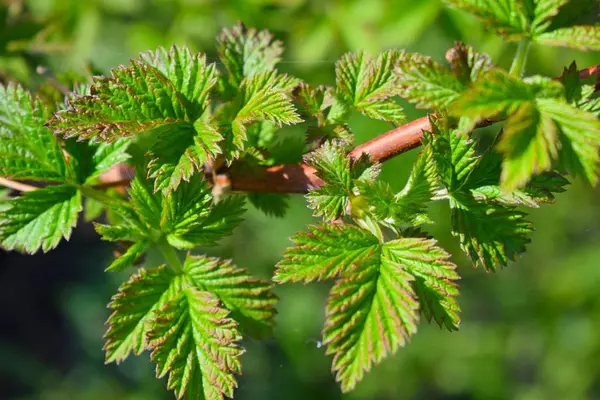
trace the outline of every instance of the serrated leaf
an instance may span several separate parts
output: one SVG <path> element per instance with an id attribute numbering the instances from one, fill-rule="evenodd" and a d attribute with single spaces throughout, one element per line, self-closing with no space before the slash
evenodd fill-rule
<path id="1" fill-rule="evenodd" d="M 147 241 L 138 241 L 129 246 L 126 251 L 117 257 L 104 271 L 107 272 L 122 271 L 134 264 L 141 258 L 147 250 L 150 245 Z"/>
<path id="2" fill-rule="evenodd" d="M 432 133 L 426 132 L 424 138 L 426 147 L 431 147 L 431 156 L 435 162 L 436 168 L 441 181 L 450 193 L 451 192 L 458 190 L 463 186 L 479 162 L 479 158 L 475 151 L 475 142 L 465 135 L 461 135 L 454 129 L 450 129 L 447 118 L 443 116 L 436 119 L 430 118 Z"/>
<path id="3" fill-rule="evenodd" d="M 140 221 L 144 223 L 149 228 L 160 229 L 160 225 L 163 203 L 162 197 L 159 195 L 153 192 L 149 182 L 143 178 L 140 171 L 133 180 L 129 192 L 131 204 Z"/>
<path id="4" fill-rule="evenodd" d="M 404 122 L 405 118 L 401 107 L 391 98 L 398 94 L 393 70 L 400 53 L 394 50 L 389 50 L 381 53 L 374 61 L 366 52 L 350 53 L 345 54 L 336 64 L 336 81 L 338 97 L 346 104 L 355 108 L 366 116 L 371 118 L 378 119 L 396 124 Z"/>
<path id="5" fill-rule="evenodd" d="M 460 42 L 454 45 L 446 54 L 446 58 L 450 64 L 450 68 L 452 72 L 457 78 L 461 82 L 466 85 L 476 81 L 481 74 L 493 68 L 490 56 L 484 53 L 479 53 L 470 46 Z"/>
<path id="6" fill-rule="evenodd" d="M 288 203 L 289 195 L 285 194 L 267 193 L 249 193 L 247 197 L 250 203 L 256 208 L 264 213 L 265 215 L 280 218 L 284 217 L 289 206 Z"/>
<path id="7" fill-rule="evenodd" d="M 535 36 L 535 41 L 542 44 L 548 45 L 573 48 L 578 50 L 593 51 L 600 51 L 600 26 L 572 26 L 570 27 L 560 28 L 549 32 L 545 32 Z"/>
<path id="8" fill-rule="evenodd" d="M 395 194 L 387 183 L 379 182 L 367 182 L 357 184 L 360 195 L 352 200 L 352 215 L 360 219 L 364 211 L 374 216 L 377 221 L 387 226 L 395 228 L 402 223 L 416 225 L 430 222 L 426 212 L 426 204 L 430 201 L 440 184 L 431 150 L 427 148 L 421 152 L 414 165 L 407 183 L 399 193 Z"/>
<path id="9" fill-rule="evenodd" d="M 45 252 L 56 247 L 63 238 L 69 239 L 73 228 L 77 224 L 78 214 L 82 209 L 80 192 L 75 188 L 64 185 L 58 185 L 24 193 L 19 197 L 10 200 L 7 204 L 8 208 L 0 214 L 0 243 L 8 250 L 16 250 L 34 253 L 41 249 Z"/>
<path id="10" fill-rule="evenodd" d="M 530 30 L 530 22 L 525 4 L 526 2 L 511 0 L 445 0 L 452 6 L 461 9 L 476 16 L 486 22 L 488 29 L 493 29 L 508 40 L 517 40 L 528 35 Z"/>
<path id="11" fill-rule="evenodd" d="M 147 335 L 152 326 L 148 322 L 153 316 L 153 311 L 159 308 L 179 292 L 181 284 L 180 280 L 171 273 L 166 266 L 163 266 L 147 270 L 141 269 L 119 288 L 119 292 L 114 296 L 108 307 L 113 311 L 107 321 L 108 329 L 104 337 L 106 341 L 104 347 L 107 363 L 114 362 L 118 363 L 126 359 L 130 353 L 138 355 L 148 348 L 149 344 Z"/>
<path id="12" fill-rule="evenodd" d="M 561 131 L 561 162 L 573 173 L 585 176 L 593 186 L 598 182 L 598 169 L 600 161 L 600 121 L 598 117 L 591 113 L 572 106 L 563 101 L 551 99 L 538 99 L 539 110 L 553 120 Z"/>
<path id="13" fill-rule="evenodd" d="M 279 126 L 295 124 L 303 121 L 298 115 L 287 92 L 290 91 L 290 78 L 286 75 L 279 75 L 274 71 L 251 75 L 242 82 L 235 102 L 239 107 L 230 125 L 229 139 L 226 133 L 226 156 L 228 161 L 239 156 L 240 151 L 244 150 L 247 139 L 247 126 L 258 121 L 267 121 Z"/>
<path id="14" fill-rule="evenodd" d="M 88 183 L 110 169 L 117 164 L 122 163 L 128 160 L 130 156 L 127 154 L 127 150 L 130 144 L 130 141 L 126 139 L 121 139 L 110 143 L 102 143 L 94 147 L 95 150 L 92 155 L 92 172 L 86 179 L 85 183 Z"/>
<path id="15" fill-rule="evenodd" d="M 148 176 L 155 179 L 154 191 L 162 190 L 167 193 L 178 188 L 182 180 L 188 182 L 195 173 L 203 170 L 205 163 L 214 158 L 221 152 L 218 143 L 222 140 L 222 136 L 215 125 L 209 123 L 197 121 L 192 125 L 186 123 L 180 124 L 170 124 L 160 131 L 154 144 L 147 155 L 152 159 L 148 165 Z"/>
<path id="16" fill-rule="evenodd" d="M 178 92 L 182 94 L 190 106 L 192 114 L 198 117 L 202 114 L 207 105 L 210 92 L 217 82 L 215 64 L 207 64 L 206 55 L 201 53 L 194 54 L 186 47 L 181 47 L 173 45 L 169 51 L 161 47 L 153 52 L 148 52 L 140 54 L 140 58 L 148 64 L 158 69 L 171 81 Z"/>
<path id="17" fill-rule="evenodd" d="M 238 268 L 229 261 L 205 256 L 193 256 L 189 255 L 186 259 L 183 268 L 185 274 L 190 277 L 198 288 L 209 292 L 217 296 L 226 308 L 232 312 L 231 317 L 240 324 L 241 329 L 258 337 L 271 330 L 276 312 L 274 306 L 277 301 L 277 296 L 271 292 L 272 285 L 265 281 L 251 277 L 244 269 Z"/>
<path id="18" fill-rule="evenodd" d="M 26 179 L 50 181 L 65 181 L 67 177 L 67 166 L 58 139 L 53 135 L 52 131 L 44 126 L 50 114 L 38 99 L 32 98 L 30 94 L 20 86 L 10 83 L 6 86 L 0 85 L 0 175 L 16 179 Z"/>
<path id="19" fill-rule="evenodd" d="M 434 245 L 435 241 L 419 238 L 402 238 L 384 244 L 343 274 L 331 290 L 327 308 L 327 315 L 324 333 L 324 342 L 327 346 L 327 354 L 334 354 L 333 368 L 344 392 L 352 390 L 355 385 L 372 366 L 404 345 L 416 331 L 419 303 L 417 299 L 417 290 L 421 292 L 425 316 L 435 318 L 440 323 L 455 329 L 458 322 L 458 306 L 454 298 L 458 292 L 452 280 L 457 279 L 453 264 L 447 262 L 448 254 Z"/>
<path id="20" fill-rule="evenodd" d="M 234 374 L 239 374 L 241 370 L 239 358 L 243 351 L 236 343 L 241 339 L 235 321 L 228 317 L 228 311 L 222 308 L 219 301 L 213 294 L 187 286 L 180 294 L 156 311 L 151 322 L 152 329 L 147 336 L 153 350 L 151 358 L 157 364 L 156 375 L 160 378 L 169 373 L 167 389 L 174 390 L 176 398 L 218 400 L 233 396 L 233 392 L 237 385 Z"/>
<path id="21" fill-rule="evenodd" d="M 501 183 L 502 187 L 509 191 L 523 186 L 530 180 L 531 176 L 550 170 L 553 164 L 553 160 L 558 157 L 558 131 L 556 125 L 549 116 L 539 112 L 532 103 L 524 103 L 509 117 L 505 124 L 502 136 L 498 144 L 498 148 L 504 155 L 502 167 Z"/>
<path id="22" fill-rule="evenodd" d="M 220 239 L 230 234 L 241 221 L 240 217 L 245 211 L 245 200 L 243 196 L 227 196 L 216 204 L 210 190 L 205 182 L 195 178 L 188 184 L 181 185 L 177 191 L 172 192 L 166 197 L 162 213 L 160 229 L 166 234 L 167 241 L 173 246 L 182 249 L 189 249 L 194 247 L 215 245 Z"/>
<path id="23" fill-rule="evenodd" d="M 454 282 L 460 278 L 456 271 L 456 265 L 448 261 L 450 255 L 442 249 L 436 246 L 436 241 L 431 239 L 412 237 L 406 237 L 385 243 L 384 250 L 389 258 L 397 262 L 414 277 L 414 289 L 419 301 L 421 311 L 428 321 L 434 320 L 440 327 L 444 327 L 451 331 L 457 330 L 460 322 L 459 313 L 460 309 L 456 300 L 458 294 L 458 285 Z"/>
<path id="24" fill-rule="evenodd" d="M 268 30 L 257 31 L 253 28 L 247 29 L 242 23 L 238 23 L 230 29 L 224 29 L 217 39 L 218 46 L 217 47 L 221 60 L 229 73 L 229 84 L 235 89 L 239 87 L 244 78 L 257 74 L 273 70 L 275 66 L 280 60 L 283 49 L 282 42 L 273 39 L 273 35 Z"/>
<path id="25" fill-rule="evenodd" d="M 509 261 L 515 261 L 516 256 L 524 252 L 526 244 L 530 242 L 528 235 L 533 231 L 530 221 L 525 220 L 526 214 L 510 207 L 505 207 L 496 204 L 479 202 L 467 196 L 461 195 L 456 195 L 451 199 L 452 217 L 452 233 L 459 238 L 461 247 L 470 258 L 475 266 L 481 266 L 488 271 L 494 271 L 499 267 L 507 266 Z"/>
<path id="26" fill-rule="evenodd" d="M 158 69 L 138 60 L 132 60 L 129 67 L 122 66 L 112 71 L 111 77 L 95 77 L 90 95 L 78 96 L 69 102 L 69 109 L 58 112 L 48 124 L 57 133 L 66 137 L 78 137 L 95 141 L 110 141 L 148 131 L 159 126 L 184 121 L 192 121 L 199 116 L 191 113 L 196 109 L 187 106 L 187 100 L 176 88 Z"/>
<path id="27" fill-rule="evenodd" d="M 351 162 L 346 153 L 346 144 L 341 141 L 336 140 L 326 142 L 319 148 L 312 152 L 304 156 L 304 162 L 315 168 L 319 177 L 327 183 L 316 189 L 310 189 L 306 196 L 309 207 L 314 210 L 314 216 L 322 216 L 328 219 L 334 219 L 344 214 L 348 206 L 352 192 L 352 183 Z"/>
<path id="28" fill-rule="evenodd" d="M 399 58 L 396 65 L 395 74 L 397 78 L 397 83 L 400 96 L 413 103 L 419 108 L 443 108 L 447 106 L 457 99 L 461 92 L 465 90 L 464 84 L 447 68 L 439 64 L 430 58 L 414 53 L 409 53 L 403 52 Z"/>
<path id="29" fill-rule="evenodd" d="M 415 291 L 412 287 L 412 277 L 398 264 L 380 256 L 380 250 L 353 271 L 336 282 L 330 293 L 327 306 L 327 314 L 323 335 L 327 350 L 326 354 L 334 354 L 332 369 L 336 372 L 336 380 L 341 383 L 342 392 L 348 392 L 354 389 L 356 384 L 373 365 L 403 346 L 416 331 L 416 324 L 418 320 L 418 304 Z"/>
<path id="30" fill-rule="evenodd" d="M 567 0 L 534 0 L 535 6 L 533 10 L 533 18 L 531 28 L 533 35 L 545 32 L 551 24 L 552 20 L 558 13 L 561 7 L 570 2 Z"/>
<path id="31" fill-rule="evenodd" d="M 273 279 L 278 283 L 291 282 L 310 282 L 316 280 L 332 279 L 352 268 L 353 265 L 371 256 L 379 247 L 379 240 L 367 231 L 349 224 L 338 224 L 322 223 L 317 226 L 309 226 L 309 232 L 299 232 L 292 239 L 296 246 L 288 248 L 284 253 L 282 260 L 277 264 L 277 268 Z"/>

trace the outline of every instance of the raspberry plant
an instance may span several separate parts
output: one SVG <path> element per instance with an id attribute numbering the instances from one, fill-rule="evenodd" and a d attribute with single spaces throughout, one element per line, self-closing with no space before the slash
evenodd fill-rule
<path id="1" fill-rule="evenodd" d="M 106 76 L 73 87 L 63 105 L 34 96 L 13 82 L 0 89 L 0 183 L 23 193 L 4 202 L 0 210 L 0 238 L 3 248 L 31 253 L 50 250 L 69 237 L 83 209 L 88 220 L 105 218 L 94 224 L 102 239 L 118 243 L 119 254 L 106 271 L 133 270 L 111 301 L 105 348 L 107 362 L 117 362 L 149 350 L 159 378 L 168 375 L 167 385 L 178 397 L 216 399 L 233 396 L 244 350 L 239 343 L 243 335 L 268 336 L 278 299 L 271 291 L 273 284 L 334 280 L 327 303 L 323 342 L 333 359 L 332 369 L 344 392 L 350 391 L 375 364 L 411 340 L 421 317 L 451 331 L 459 329 L 458 272 L 449 255 L 425 230 L 433 222 L 427 211 L 428 202 L 443 201 L 450 207 L 452 232 L 473 264 L 493 273 L 523 253 L 533 228 L 523 210 L 554 202 L 554 194 L 565 190 L 569 177 L 581 176 L 595 186 L 598 180 L 600 131 L 597 65 L 579 71 L 573 63 L 557 79 L 525 74 L 528 49 L 532 43 L 600 51 L 600 28 L 580 22 L 598 7 L 596 2 L 557 0 L 451 0 L 450 5 L 475 14 L 506 39 L 519 44 L 509 72 L 495 66 L 489 56 L 459 42 L 446 53 L 447 66 L 425 56 L 392 49 L 373 57 L 365 52 L 346 54 L 336 64 L 336 85 L 315 87 L 276 70 L 284 48 L 270 33 L 235 25 L 217 37 L 220 66 L 182 46 L 147 52 Z M 256 279 L 229 261 L 196 253 L 198 248 L 215 245 L 242 221 L 246 200 L 269 215 L 285 216 L 287 193 L 306 193 L 307 204 L 322 221 L 295 235 L 276 267 L 272 283 Z M 405 187 L 397 193 L 378 177 L 382 161 L 423 145 Z M 393 130 L 353 148 L 353 133 L 347 121 L 353 112 L 392 124 Z M 427 117 L 406 123 L 397 96 L 431 112 Z M 304 122 L 306 137 L 301 145 L 281 138 L 280 128 Z M 475 128 L 498 124 L 497 135 L 490 146 L 470 136 Z M 139 267 L 150 248 L 160 251 L 164 265 Z M 134 178 L 113 178 L 118 170 L 128 170 Z M 42 182 L 37 187 L 17 181 Z"/>

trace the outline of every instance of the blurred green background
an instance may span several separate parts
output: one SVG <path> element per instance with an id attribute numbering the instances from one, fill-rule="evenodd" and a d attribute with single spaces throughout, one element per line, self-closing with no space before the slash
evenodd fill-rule
<path id="1" fill-rule="evenodd" d="M 281 298 L 274 338 L 260 341 L 245 340 L 247 350 L 236 396 L 240 400 L 297 399 L 600 399 L 600 191 L 575 180 L 567 193 L 559 195 L 557 204 L 531 212 L 536 228 L 528 253 L 516 263 L 494 275 L 472 268 L 449 233 L 447 204 L 432 205 L 431 211 L 441 222 L 429 229 L 460 265 L 462 321 L 460 332 L 450 333 L 423 322 L 412 343 L 374 369 L 353 393 L 342 396 L 329 370 L 331 359 L 325 356 L 319 340 L 328 285 L 288 285 L 275 289 Z M 486 32 L 484 25 L 468 15 L 445 8 L 440 0 L 49 0 L 0 0 L 0 80 L 18 79 L 34 91 L 49 78 L 35 67 L 43 66 L 53 73 L 96 71 L 104 73 L 138 53 L 161 45 L 186 44 L 216 60 L 214 38 L 221 29 L 241 20 L 249 26 L 270 29 L 288 48 L 281 69 L 314 84 L 334 84 L 334 61 L 346 51 L 364 49 L 375 52 L 391 47 L 406 48 L 442 60 L 446 50 L 458 39 L 490 54 L 498 65 L 508 67 L 516 46 Z M 102 340 L 107 302 L 126 276 L 102 273 L 112 256 L 112 247 L 100 241 L 89 224 L 81 224 L 70 241 L 47 255 L 27 256 L 0 252 L 0 399 L 170 399 L 163 382 L 155 380 L 148 356 L 132 358 L 119 366 L 103 364 Z M 294 197 L 286 220 L 267 218 L 251 208 L 237 233 L 209 253 L 228 257 L 257 275 L 268 278 L 290 236 L 312 220 L 301 196 Z M 582 67 L 600 63 L 599 55 L 536 46 L 532 49 L 528 72 L 556 76 L 573 59 Z M 383 177 L 400 189 L 416 154 L 414 150 L 385 164 Z M 386 130 L 389 126 L 357 117 L 351 122 L 359 143 Z M 406 104 L 407 114 L 411 119 L 424 114 Z"/>

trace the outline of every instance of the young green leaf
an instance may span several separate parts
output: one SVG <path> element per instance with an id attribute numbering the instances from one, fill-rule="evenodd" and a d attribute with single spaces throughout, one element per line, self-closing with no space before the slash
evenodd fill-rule
<path id="1" fill-rule="evenodd" d="M 314 210 L 314 215 L 323 217 L 327 219 L 335 219 L 345 214 L 348 207 L 353 187 L 351 172 L 351 162 L 346 153 L 346 146 L 344 142 L 335 140 L 333 141 L 325 142 L 321 147 L 305 156 L 303 161 L 317 170 L 317 175 L 327 183 L 316 189 L 310 189 L 306 196 L 309 207 Z"/>
<path id="2" fill-rule="evenodd" d="M 596 26 L 573 26 L 558 29 L 535 36 L 535 40 L 539 43 L 553 46 L 557 46 L 573 48 L 579 50 L 600 51 L 600 27 Z"/>
<path id="3" fill-rule="evenodd" d="M 366 52 L 350 53 L 343 56 L 336 64 L 336 80 L 338 97 L 345 104 L 354 108 L 368 117 L 398 124 L 404 122 L 405 118 L 401 107 L 391 98 L 398 95 L 393 72 L 394 66 L 400 53 L 392 49 L 381 53 L 374 61 Z"/>
<path id="4" fill-rule="evenodd" d="M 461 82 L 465 85 L 467 85 L 477 80 L 481 74 L 493 68 L 490 56 L 484 53 L 479 53 L 473 49 L 474 48 L 461 42 L 458 42 L 450 49 L 446 53 L 445 57 L 450 64 L 450 68 L 452 72 L 457 78 Z"/>
<path id="5" fill-rule="evenodd" d="M 336 380 L 341 383 L 342 392 L 350 392 L 372 366 L 405 344 L 415 332 L 418 319 L 418 304 L 415 291 L 412 285 L 413 277 L 403 269 L 401 264 L 389 259 L 378 248 L 359 264 L 354 264 L 352 269 L 347 271 L 335 284 L 331 290 L 327 306 L 327 315 L 323 334 L 328 354 L 334 354 L 332 369 L 336 372 Z"/>
<path id="6" fill-rule="evenodd" d="M 333 368 L 344 392 L 352 390 L 355 385 L 372 366 L 405 344 L 416 331 L 419 303 L 417 297 L 420 293 L 424 315 L 455 330 L 458 323 L 458 306 L 454 298 L 458 292 L 453 280 L 458 278 L 454 270 L 455 266 L 447 261 L 448 254 L 435 246 L 435 241 L 421 238 L 402 238 L 385 243 L 344 272 L 331 291 L 327 309 L 327 317 L 324 332 L 324 342 L 327 346 L 327 354 L 334 354 Z"/>
<path id="7" fill-rule="evenodd" d="M 299 81 L 286 75 L 278 74 L 274 71 L 251 75 L 243 81 L 236 98 L 234 104 L 239 106 L 233 119 L 230 123 L 230 132 L 226 133 L 226 156 L 228 161 L 239 156 L 240 152 L 244 150 L 245 144 L 248 138 L 247 133 L 247 126 L 258 121 L 267 121 L 279 126 L 295 124 L 303 121 L 296 112 L 288 93 Z"/>
<path id="8" fill-rule="evenodd" d="M 214 64 L 207 64 L 206 55 L 201 53 L 194 54 L 186 47 L 180 47 L 173 45 L 169 51 L 161 47 L 153 52 L 148 52 L 140 54 L 140 59 L 159 70 L 168 79 L 172 82 L 175 88 L 186 100 L 187 104 L 193 115 L 200 116 L 204 111 L 208 103 L 210 93 L 217 82 L 216 70 Z"/>
<path id="9" fill-rule="evenodd" d="M 234 375 L 241 372 L 239 357 L 244 352 L 236 343 L 241 339 L 235 321 L 228 317 L 228 311 L 222 308 L 219 301 L 213 294 L 190 287 L 186 287 L 167 303 L 156 310 L 150 323 L 151 329 L 148 335 L 148 340 L 153 350 L 151 358 L 157 364 L 156 375 L 160 378 L 169 373 L 167 388 L 173 390 L 178 399 L 184 398 L 192 400 L 222 400 L 224 396 L 231 397 L 237 385 Z"/>
<path id="10" fill-rule="evenodd" d="M 193 256 L 189 255 L 186 259 L 183 268 L 185 274 L 193 281 L 195 286 L 200 289 L 216 295 L 227 309 L 231 311 L 231 317 L 240 324 L 242 330 L 257 336 L 269 331 L 273 325 L 273 318 L 276 312 L 274 306 L 278 299 L 271 291 L 272 285 L 265 281 L 253 278 L 243 269 L 238 268 L 229 261 L 203 256 Z"/>
<path id="11" fill-rule="evenodd" d="M 407 183 L 399 193 L 395 194 L 387 183 L 379 182 L 361 182 L 357 183 L 359 195 L 352 199 L 351 212 L 355 218 L 361 218 L 364 212 L 371 214 L 381 224 L 394 228 L 403 223 L 414 225 L 430 222 L 426 212 L 426 205 L 432 198 L 435 192 L 440 186 L 439 178 L 436 170 L 436 166 L 433 159 L 431 149 L 427 148 L 419 154 Z"/>
<path id="12" fill-rule="evenodd" d="M 17 179 L 26 179 L 50 181 L 67 181 L 67 167 L 58 138 L 53 135 L 52 131 L 44 126 L 50 114 L 39 100 L 34 98 L 21 86 L 9 83 L 7 87 L 0 85 L 0 175 Z"/>
<path id="13" fill-rule="evenodd" d="M 175 124 L 170 124 L 160 128 L 156 141 L 147 155 L 151 159 L 148 165 L 149 178 L 155 178 L 154 191 L 162 190 L 166 193 L 177 189 L 182 180 L 188 182 L 196 172 L 201 172 L 204 168 L 204 164 L 215 158 L 221 151 L 219 144 L 223 137 L 214 124 L 198 121 L 191 125 L 187 123 Z"/>
<path id="14" fill-rule="evenodd" d="M 46 252 L 56 247 L 62 238 L 69 239 L 73 228 L 77 224 L 78 214 L 82 209 L 80 192 L 72 187 L 64 185 L 56 185 L 25 193 L 20 196 L 9 201 L 6 210 L 0 213 L 0 244 L 9 251 L 14 249 L 30 253 L 34 253 L 41 249 Z"/>
<path id="15" fill-rule="evenodd" d="M 503 36 L 508 40 L 518 40 L 528 35 L 530 30 L 530 19 L 528 15 L 526 5 L 527 1 L 513 0 L 445 0 L 452 6 L 461 9 L 474 15 L 486 22 L 489 29 L 492 29 Z"/>
<path id="16" fill-rule="evenodd" d="M 317 226 L 309 226 L 309 232 L 300 232 L 291 239 L 296 245 L 287 249 L 283 255 L 283 259 L 279 262 L 273 279 L 278 283 L 293 282 L 310 282 L 316 280 L 332 279 L 351 269 L 353 265 L 371 257 L 379 248 L 379 240 L 369 232 L 352 225 L 323 223 Z"/>
<path id="17" fill-rule="evenodd" d="M 525 251 L 525 245 L 531 241 L 527 235 L 533 231 L 531 223 L 523 218 L 527 215 L 511 207 L 506 207 L 491 203 L 483 203 L 465 195 L 455 195 L 451 198 L 452 218 L 452 233 L 459 238 L 461 247 L 471 259 L 475 266 L 481 266 L 488 271 L 494 271 L 499 267 L 507 266 L 509 261 L 514 261 L 517 256 Z"/>
<path id="18" fill-rule="evenodd" d="M 193 122 L 198 116 L 194 107 L 187 107 L 187 102 L 182 93 L 178 92 L 173 82 L 167 79 L 158 69 L 138 60 L 132 60 L 129 67 L 122 66 L 112 71 L 112 77 L 96 77 L 92 86 L 90 95 L 79 96 L 70 101 L 68 109 L 57 112 L 48 125 L 57 133 L 67 137 L 78 137 L 95 141 L 110 141 L 148 131 L 159 126 L 184 121 Z"/>
<path id="19" fill-rule="evenodd" d="M 454 101 L 466 89 L 462 81 L 447 68 L 434 61 L 430 58 L 417 54 L 402 52 L 396 65 L 395 73 L 397 80 L 398 88 L 400 96 L 415 104 L 420 108 L 433 108 L 437 109 L 446 107 Z"/>
<path id="20" fill-rule="evenodd" d="M 476 169 L 479 159 L 475 151 L 475 142 L 464 135 L 459 135 L 456 129 L 450 129 L 448 119 L 443 115 L 435 119 L 430 117 L 430 121 L 432 128 L 432 132 L 425 132 L 424 137 L 425 146 L 431 148 L 431 156 L 435 162 L 437 172 L 443 184 L 450 193 L 460 189 L 469 177 Z"/>
<path id="21" fill-rule="evenodd" d="M 161 231 L 165 233 L 167 241 L 173 246 L 182 249 L 190 249 L 195 247 L 215 245 L 218 241 L 232 232 L 242 220 L 240 216 L 245 212 L 245 200 L 243 196 L 228 196 L 216 203 L 207 184 L 195 178 L 190 184 L 181 185 L 178 190 L 169 194 L 165 199 L 160 226 Z"/>
<path id="22" fill-rule="evenodd" d="M 538 104 L 540 111 L 554 121 L 561 133 L 561 161 L 572 173 L 585 176 L 589 182 L 595 185 L 598 181 L 598 169 L 600 161 L 600 119 L 594 114 L 572 106 L 564 101 L 552 99 L 539 99 Z"/>
<path id="23" fill-rule="evenodd" d="M 257 209 L 263 212 L 265 215 L 280 218 L 284 217 L 288 208 L 289 195 L 285 194 L 265 193 L 249 193 L 247 197 L 250 203 Z"/>
<path id="24" fill-rule="evenodd" d="M 140 240 L 132 244 L 109 265 L 105 270 L 107 272 L 122 271 L 138 262 L 146 252 L 150 245 L 151 244 L 144 240 Z"/>
<path id="25" fill-rule="evenodd" d="M 126 359 L 132 351 L 135 356 L 140 354 L 149 347 L 147 335 L 152 326 L 148 322 L 153 316 L 153 311 L 159 308 L 178 293 L 181 285 L 180 278 L 174 276 L 166 266 L 162 266 L 148 270 L 141 269 L 119 288 L 119 292 L 113 297 L 109 307 L 113 312 L 107 321 L 108 329 L 105 335 L 106 342 L 104 346 L 107 363 L 114 362 L 118 363 Z"/>
<path id="26" fill-rule="evenodd" d="M 273 35 L 266 30 L 258 31 L 252 28 L 248 29 L 241 23 L 237 23 L 233 28 L 224 30 L 217 38 L 217 48 L 221 60 L 229 73 L 229 83 L 233 89 L 238 89 L 244 78 L 273 70 L 276 65 L 280 60 L 280 57 L 283 52 L 283 47 L 281 42 L 277 40 L 273 40 Z"/>

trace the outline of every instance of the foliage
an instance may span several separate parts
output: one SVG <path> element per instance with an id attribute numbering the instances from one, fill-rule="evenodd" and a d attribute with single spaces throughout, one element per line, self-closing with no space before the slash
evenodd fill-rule
<path id="1" fill-rule="evenodd" d="M 241 369 L 242 335 L 261 337 L 271 332 L 277 299 L 269 282 L 255 278 L 229 261 L 197 253 L 231 235 L 242 220 L 246 199 L 267 215 L 285 217 L 287 198 L 280 193 L 232 194 L 218 183 L 222 173 L 236 168 L 260 180 L 275 163 L 301 159 L 322 183 L 307 188 L 307 205 L 322 221 L 295 235 L 273 273 L 276 284 L 333 280 L 327 303 L 323 342 L 333 359 L 332 368 L 343 392 L 351 391 L 374 366 L 410 341 L 421 317 L 451 331 L 459 329 L 458 281 L 460 276 L 450 256 L 426 230 L 438 220 L 428 212 L 428 203 L 439 202 L 451 212 L 450 230 L 473 265 L 491 272 L 506 266 L 524 252 L 534 228 L 523 210 L 552 202 L 568 183 L 564 175 L 582 176 L 593 185 L 598 181 L 600 122 L 595 80 L 580 75 L 573 63 L 558 81 L 537 75 L 523 77 L 529 42 L 587 50 L 600 49 L 598 27 L 581 23 L 566 1 L 448 1 L 488 22 L 488 26 L 508 40 L 521 41 L 510 72 L 493 65 L 491 57 L 459 42 L 446 53 L 448 65 L 401 50 L 387 50 L 373 57 L 366 51 L 344 54 L 335 65 L 335 87 L 313 86 L 278 70 L 284 47 L 269 31 L 258 31 L 239 23 L 217 37 L 218 64 L 182 45 L 146 52 L 69 95 L 65 103 L 58 106 L 12 82 L 0 88 L 0 175 L 11 179 L 43 182 L 48 185 L 2 202 L 0 209 L 0 240 L 4 248 L 32 253 L 54 249 L 63 238 L 68 239 L 85 204 L 85 219 L 99 219 L 106 209 L 106 221 L 94 223 L 101 238 L 124 248 L 106 271 L 134 271 L 111 301 L 105 347 L 106 362 L 119 362 L 150 349 L 158 378 L 168 375 L 167 386 L 177 398 L 220 399 L 233 396 Z M 349 155 L 355 137 L 348 124 L 354 113 L 397 126 L 406 121 L 397 97 L 433 112 L 407 182 L 399 192 L 380 177 L 381 165 L 367 154 Z M 107 190 L 101 181 L 106 172 L 125 163 L 137 171 L 126 191 Z M 476 127 L 505 121 L 490 146 L 471 134 Z M 285 127 L 307 122 L 300 146 L 286 136 Z M 139 266 L 149 253 L 158 250 L 164 265 Z"/>

